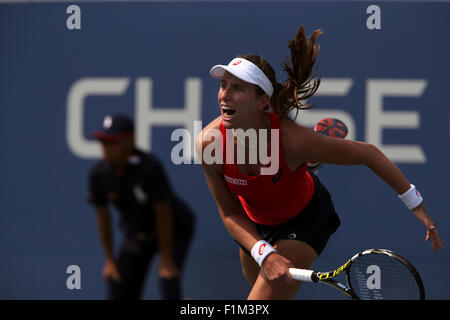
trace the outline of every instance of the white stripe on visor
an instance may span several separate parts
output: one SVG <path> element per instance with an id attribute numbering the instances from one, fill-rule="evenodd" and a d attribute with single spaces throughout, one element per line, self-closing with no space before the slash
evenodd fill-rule
<path id="1" fill-rule="evenodd" d="M 215 65 L 210 71 L 210 75 L 215 78 L 221 79 L 226 71 L 232 74 L 238 78 L 244 81 L 258 86 L 266 93 L 271 97 L 273 91 L 273 87 L 270 81 L 267 77 L 256 65 L 249 61 L 245 59 L 241 58 L 235 58 L 227 65 Z"/>

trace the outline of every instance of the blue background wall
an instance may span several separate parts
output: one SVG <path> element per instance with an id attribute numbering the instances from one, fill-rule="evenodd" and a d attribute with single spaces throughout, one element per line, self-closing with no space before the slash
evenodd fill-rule
<path id="1" fill-rule="evenodd" d="M 439 229 L 444 246 L 449 244 L 450 218 L 448 204 L 450 173 L 450 81 L 450 3 L 396 2 L 231 2 L 195 2 L 81 3 L 81 30 L 68 30 L 66 24 L 68 3 L 0 4 L 0 204 L 0 299 L 104 299 L 106 290 L 100 275 L 104 261 L 93 210 L 85 201 L 88 170 L 96 159 L 76 156 L 67 141 L 67 127 L 72 120 L 68 115 L 68 96 L 73 84 L 83 78 L 126 78 L 130 82 L 122 96 L 89 96 L 84 103 L 83 134 L 87 140 L 106 113 L 120 111 L 135 117 L 136 80 L 144 76 L 153 80 L 153 104 L 155 108 L 184 108 L 184 80 L 194 77 L 201 80 L 201 119 L 205 125 L 219 114 L 216 98 L 218 81 L 209 77 L 209 68 L 218 63 L 226 63 L 238 54 L 257 53 L 267 58 L 278 71 L 287 53 L 286 44 L 301 23 L 309 34 L 319 27 L 325 32 L 319 39 L 321 51 L 317 64 L 321 78 L 350 78 L 353 84 L 346 95 L 339 97 L 315 97 L 316 110 L 342 109 L 354 118 L 356 140 L 366 141 L 368 94 L 366 84 L 369 79 L 423 79 L 427 84 L 423 94 L 414 98 L 389 97 L 383 100 L 383 110 L 417 111 L 421 120 L 418 129 L 383 129 L 383 144 L 419 145 L 426 156 L 426 163 L 396 163 L 409 179 L 421 189 L 427 208 Z M 407 257 L 421 273 L 429 299 L 450 299 L 450 256 L 447 249 L 436 255 L 424 241 L 425 229 L 397 198 L 394 192 L 365 167 L 342 167 L 327 165 L 319 174 L 331 192 L 343 224 L 313 267 L 320 270 L 340 265 L 356 251 L 371 247 L 389 248 Z M 199 165 L 174 165 L 169 154 L 176 143 L 169 139 L 177 124 L 152 128 L 152 151 L 164 162 L 175 189 L 196 211 L 198 222 L 197 231 L 183 280 L 186 297 L 194 299 L 245 299 L 250 288 L 241 274 L 236 245 L 223 227 Z M 297 295 L 298 299 L 344 299 L 337 291 L 327 287 L 305 284 Z M 367 7 L 375 3 L 381 8 L 381 30 L 370 30 L 366 27 Z M 73 264 L 81 266 L 81 290 L 68 290 L 66 268 Z M 159 299 L 154 262 L 145 294 L 145 299 Z"/>

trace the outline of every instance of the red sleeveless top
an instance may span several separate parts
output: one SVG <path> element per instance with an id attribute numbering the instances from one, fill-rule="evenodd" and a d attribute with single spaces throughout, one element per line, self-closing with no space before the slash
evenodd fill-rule
<path id="1" fill-rule="evenodd" d="M 307 163 L 302 164 L 297 170 L 291 171 L 286 163 L 282 146 L 282 133 L 280 129 L 280 121 L 279 116 L 272 112 L 268 112 L 272 129 L 279 129 L 279 169 L 277 173 L 273 175 L 264 175 L 250 176 L 240 172 L 235 163 L 228 164 L 226 161 L 227 152 L 231 152 L 226 146 L 226 131 L 221 122 L 219 127 L 223 137 L 223 161 L 222 173 L 229 189 L 232 193 L 236 194 L 240 201 L 247 216 L 254 222 L 265 225 L 277 225 L 285 222 L 297 216 L 307 205 L 310 201 L 314 193 L 315 186 L 312 178 L 307 171 Z"/>

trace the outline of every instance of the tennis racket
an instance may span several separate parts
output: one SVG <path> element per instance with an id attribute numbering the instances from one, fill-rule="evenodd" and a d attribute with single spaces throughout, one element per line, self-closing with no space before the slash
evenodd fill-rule
<path id="1" fill-rule="evenodd" d="M 425 300 L 425 292 L 423 284 L 419 274 L 410 262 L 396 253 L 392 251 L 384 249 L 367 249 L 356 254 L 343 265 L 334 270 L 326 272 L 319 272 L 311 270 L 291 268 L 289 269 L 290 273 L 295 280 L 318 283 L 316 282 L 321 282 L 337 289 L 353 299 L 360 300 Z M 334 278 L 345 271 L 346 274 L 347 286 L 337 281 Z"/>

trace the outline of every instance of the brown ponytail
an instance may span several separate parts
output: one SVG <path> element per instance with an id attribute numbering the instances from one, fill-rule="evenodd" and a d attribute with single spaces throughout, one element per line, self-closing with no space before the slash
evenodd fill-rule
<path id="1" fill-rule="evenodd" d="M 252 54 L 239 56 L 250 61 L 259 67 L 269 79 L 272 83 L 274 90 L 271 99 L 271 107 L 273 111 L 281 116 L 287 116 L 290 111 L 296 109 L 296 118 L 299 110 L 311 108 L 309 104 L 302 102 L 312 96 L 317 90 L 320 84 L 320 79 L 313 68 L 321 46 L 315 44 L 316 39 L 322 32 L 316 29 L 308 39 L 305 36 L 303 26 L 300 26 L 296 34 L 294 39 L 288 42 L 288 47 L 290 50 L 290 61 L 286 59 L 283 70 L 287 73 L 288 78 L 283 84 L 276 82 L 275 72 L 271 65 L 263 58 L 257 55 Z M 265 93 L 258 87 L 261 94 Z"/>

